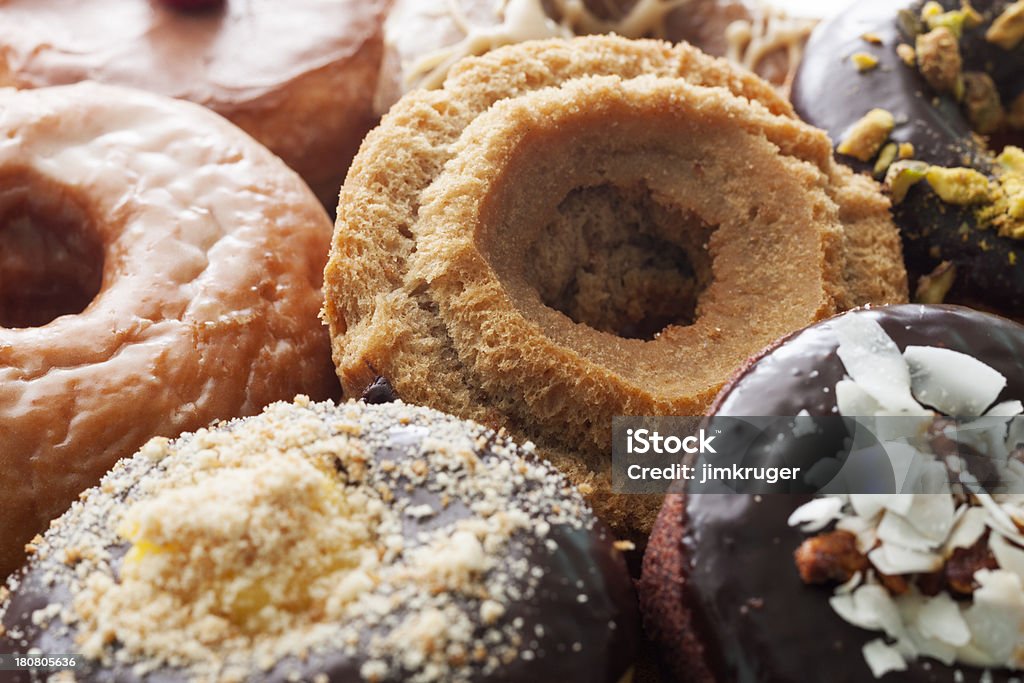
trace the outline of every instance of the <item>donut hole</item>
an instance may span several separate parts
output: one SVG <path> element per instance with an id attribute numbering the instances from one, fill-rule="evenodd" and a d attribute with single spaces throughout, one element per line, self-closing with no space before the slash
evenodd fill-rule
<path id="1" fill-rule="evenodd" d="M 526 251 L 526 277 L 534 284 L 542 302 L 573 320 L 604 332 L 631 339 L 652 339 L 669 325 L 690 326 L 696 319 L 700 295 L 712 280 L 711 260 L 705 245 L 713 229 L 689 211 L 659 202 L 644 184 L 625 186 L 606 184 L 575 188 L 559 203 L 553 219 L 537 232 L 535 239 Z"/>
<path id="2" fill-rule="evenodd" d="M 16 174 L 0 184 L 0 316 L 0 328 L 27 328 L 44 326 L 60 316 L 80 313 L 86 309 L 101 289 L 104 260 L 104 251 L 88 214 L 65 190 L 51 181 L 26 174 Z"/>

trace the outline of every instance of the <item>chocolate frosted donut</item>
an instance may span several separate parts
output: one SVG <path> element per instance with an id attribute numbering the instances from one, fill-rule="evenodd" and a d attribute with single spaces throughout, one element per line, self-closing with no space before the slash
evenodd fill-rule
<path id="1" fill-rule="evenodd" d="M 498 433 L 435 411 L 401 404 L 313 403 L 301 397 L 293 404 L 275 403 L 257 417 L 230 422 L 173 440 L 153 439 L 133 458 L 122 462 L 36 542 L 30 563 L 10 580 L 0 607 L 0 647 L 5 652 L 80 652 L 88 662 L 75 675 L 93 681 L 184 680 L 522 682 L 549 680 L 615 683 L 628 673 L 635 655 L 638 620 L 631 580 L 606 531 L 560 474 Z"/>
<path id="2" fill-rule="evenodd" d="M 806 495 L 674 494 L 667 496 L 647 549 L 639 588 L 646 631 L 656 643 L 666 667 L 675 680 L 707 683 L 734 682 L 874 681 L 861 649 L 881 634 L 853 626 L 838 615 L 830 605 L 831 590 L 802 583 L 793 555 L 808 535 L 789 524 L 790 515 L 811 497 Z M 875 320 L 901 351 L 910 346 L 930 346 L 966 353 L 1003 374 L 1007 381 L 997 400 L 1024 397 L 1024 375 L 1019 368 L 1024 352 L 1024 327 L 1002 318 L 961 307 L 905 305 L 855 311 L 813 326 L 781 340 L 742 369 L 718 396 L 712 410 L 718 416 L 796 415 L 805 409 L 811 417 L 836 414 L 836 385 L 849 371 L 837 355 L 836 321 L 848 315 Z M 931 658 L 907 662 L 907 669 L 884 675 L 881 680 L 924 682 L 1019 680 L 1020 673 L 995 669 L 987 680 L 980 669 L 961 662 L 948 666 Z"/>
<path id="3" fill-rule="evenodd" d="M 943 0 L 931 9 L 931 25 L 921 18 L 922 2 L 868 0 L 851 4 L 848 10 L 818 26 L 810 39 L 793 87 L 792 100 L 798 114 L 810 123 L 826 130 L 837 143 L 849 138 L 857 122 L 871 110 L 880 109 L 893 115 L 891 133 L 882 133 L 879 143 L 887 139 L 898 156 L 940 169 L 960 169 L 948 188 L 934 187 L 944 179 L 938 176 L 894 191 L 893 214 L 901 230 L 909 272 L 913 278 L 929 273 L 944 261 L 956 265 L 954 299 L 975 301 L 1009 313 L 1024 313 L 1024 244 L 1019 240 L 1017 210 L 1002 205 L 1014 202 L 1013 190 L 999 180 L 1020 173 L 1012 162 L 1005 168 L 996 157 L 1003 144 L 1020 140 L 1024 85 L 1024 45 L 1000 39 L 992 27 L 1013 4 L 1004 0 L 981 0 L 971 3 L 976 13 L 953 18 L 964 11 L 959 0 Z M 859 157 L 841 153 L 839 158 L 861 172 L 877 168 L 880 177 L 886 172 L 885 146 Z M 955 197 L 966 176 L 979 187 L 978 197 Z M 923 170 L 907 168 L 906 177 L 919 178 Z M 965 168 L 982 175 L 964 175 Z M 893 177 L 898 165 L 889 168 Z"/>
<path id="4" fill-rule="evenodd" d="M 371 102 L 382 52 L 381 24 L 387 0 L 229 0 L 207 4 L 213 8 L 191 11 L 177 10 L 161 0 L 3 0 L 0 4 L 0 86 L 27 88 L 67 84 L 85 80 L 138 88 L 203 104 L 234 122 L 273 151 L 302 176 L 324 203 L 333 209 L 348 164 L 365 133 L 375 123 Z"/>
<path id="5" fill-rule="evenodd" d="M 300 178 L 249 136 L 216 115 L 196 105 L 123 88 L 82 84 L 32 90 L 0 90 L 0 389 L 0 577 L 22 564 L 24 545 L 121 458 L 131 454 L 151 437 L 200 428 L 213 420 L 257 413 L 268 403 L 304 392 L 323 399 L 338 391 L 330 364 L 328 337 L 316 317 L 322 301 L 321 276 L 332 228 L 324 209 Z"/>
<path id="6" fill-rule="evenodd" d="M 764 81 L 687 46 L 603 36 L 512 45 L 460 63 L 440 90 L 409 93 L 368 137 L 344 185 L 332 254 L 325 274 L 326 309 L 338 372 L 348 396 L 359 396 L 378 374 L 388 378 L 401 398 L 507 428 L 520 438 L 533 440 L 573 481 L 594 486 L 597 514 L 620 531 L 649 528 L 655 508 L 609 497 L 610 417 L 622 414 L 700 414 L 736 365 L 778 336 L 854 304 L 904 300 L 905 284 L 898 239 L 877 187 L 833 162 L 828 139 L 792 116 L 789 105 Z"/>

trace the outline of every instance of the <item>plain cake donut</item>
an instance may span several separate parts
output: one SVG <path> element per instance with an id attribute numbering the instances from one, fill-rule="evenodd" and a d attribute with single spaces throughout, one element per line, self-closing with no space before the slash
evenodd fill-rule
<path id="1" fill-rule="evenodd" d="M 174 9 L 157 0 L 3 0 L 0 4 L 0 85 L 28 88 L 67 84 L 85 80 L 138 88 L 203 104 L 232 121 L 272 150 L 304 178 L 325 205 L 333 209 L 346 168 L 364 135 L 377 120 L 370 107 L 382 53 L 381 23 L 388 4 L 387 0 L 226 0 L 209 9 L 187 11 Z"/>
<path id="2" fill-rule="evenodd" d="M 0 89 L 0 380 L 0 575 L 20 564 L 23 545 L 120 458 L 131 454 L 149 438 L 202 427 L 212 420 L 256 413 L 270 402 L 304 392 L 329 397 L 336 382 L 331 371 L 327 336 L 316 317 L 322 301 L 321 276 L 331 235 L 327 213 L 299 177 L 247 135 L 213 113 L 190 103 L 111 86 L 81 84 L 34 90 Z"/>
<path id="3" fill-rule="evenodd" d="M 888 216 L 888 204 L 872 182 L 835 165 L 827 137 L 795 118 L 789 105 L 764 81 L 685 45 L 604 37 L 522 43 L 457 65 L 441 90 L 408 93 L 366 139 L 343 187 L 332 253 L 325 275 L 326 309 L 338 374 L 348 395 L 359 396 L 378 374 L 388 378 L 401 398 L 508 428 L 520 438 L 533 440 L 575 481 L 593 486 L 596 512 L 620 531 L 649 526 L 654 510 L 607 496 L 611 416 L 625 414 L 700 414 L 736 365 L 775 338 L 841 309 L 871 301 L 900 301 L 907 295 L 897 233 Z"/>

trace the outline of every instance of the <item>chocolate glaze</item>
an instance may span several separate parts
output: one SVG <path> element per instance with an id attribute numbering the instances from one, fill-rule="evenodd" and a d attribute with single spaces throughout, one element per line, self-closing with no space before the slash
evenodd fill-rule
<path id="1" fill-rule="evenodd" d="M 511 601 L 497 626 L 523 618 L 524 646 L 535 649 L 535 660 L 518 659 L 487 676 L 474 664 L 465 680 L 491 683 L 496 681 L 529 683 L 540 680 L 616 683 L 632 665 L 636 655 L 639 624 L 634 589 L 621 554 L 613 548 L 611 535 L 599 521 L 589 529 L 553 524 L 547 538 L 557 542 L 557 550 L 551 551 L 531 533 L 513 535 L 506 552 L 507 563 L 523 561 L 544 571 L 532 600 Z M 18 585 L 0 619 L 8 634 L 0 637 L 0 652 L 24 653 L 33 647 L 44 653 L 76 653 L 74 637 L 58 619 L 43 627 L 33 624 L 31 614 L 54 602 L 68 606 L 71 596 L 64 583 L 48 584 L 36 558 L 14 576 Z M 332 683 L 350 683 L 363 680 L 359 671 L 366 658 L 337 651 L 311 655 L 305 662 L 291 657 L 253 678 L 270 683 L 287 683 L 296 671 L 306 681 L 317 673 L 326 673 Z M 429 504 L 439 512 L 428 519 L 403 519 L 403 535 L 408 547 L 417 545 L 417 534 L 474 514 L 460 500 L 442 507 L 437 494 L 428 490 L 433 471 L 427 481 L 408 492 L 404 478 L 392 489 L 397 502 L 410 497 L 412 505 Z M 181 670 L 161 669 L 142 678 L 122 663 L 103 668 L 90 661 L 87 668 L 76 670 L 77 679 L 107 683 L 182 683 L 189 680 Z M 412 455 L 429 430 L 419 423 L 389 428 L 389 445 L 373 452 L 373 457 L 398 462 Z M 45 676 L 6 671 L 3 680 L 12 683 L 45 680 Z M 484 465 L 501 457 L 488 447 L 479 453 Z M 128 546 L 110 547 L 116 568 Z M 368 627 L 361 635 L 364 646 L 376 632 Z M 8 632 L 18 629 L 25 635 L 13 641 Z M 543 626 L 543 635 L 535 637 L 535 626 Z M 137 457 L 130 466 L 147 466 Z M 509 586 L 510 595 L 526 586 Z M 583 604 L 576 597 L 582 593 L 589 597 Z M 389 678 L 378 683 L 402 680 Z M 573 643 L 583 646 L 574 651 Z"/>
<path id="2" fill-rule="evenodd" d="M 397 393 L 388 379 L 382 376 L 376 376 L 361 394 L 361 400 L 370 404 L 376 404 L 393 402 L 399 400 Z"/>
<path id="3" fill-rule="evenodd" d="M 659 525 L 669 524 L 680 530 L 679 561 L 686 578 L 680 594 L 703 648 L 703 662 L 716 681 L 756 682 L 873 681 L 860 648 L 881 634 L 856 628 L 840 618 L 827 603 L 832 589 L 802 584 L 792 556 L 806 535 L 786 523 L 791 511 L 810 498 L 799 495 L 685 495 L 683 513 L 674 519 L 659 518 Z M 824 392 L 844 376 L 843 367 L 835 352 L 838 343 L 829 320 L 785 338 L 748 365 L 720 394 L 713 409 L 718 416 L 793 415 L 805 408 L 812 415 L 829 415 L 835 405 L 834 391 Z M 961 307 L 904 305 L 852 312 L 877 320 L 902 350 L 909 345 L 940 346 L 971 354 L 1000 371 L 1009 381 L 999 400 L 1024 397 L 1024 327 L 1007 320 Z M 966 666 L 947 667 L 933 660 L 919 659 L 905 672 L 890 673 L 881 680 L 924 682 L 954 681 L 954 670 L 962 671 L 967 682 L 977 681 L 982 671 Z M 993 681 L 1008 681 L 1020 672 L 994 671 Z"/>
<path id="4" fill-rule="evenodd" d="M 915 68 L 907 67 L 895 53 L 898 43 L 914 43 L 913 38 L 901 33 L 896 12 L 907 7 L 917 14 L 922 3 L 918 0 L 866 0 L 850 4 L 850 9 L 818 26 L 812 35 L 793 86 L 792 100 L 798 114 L 811 124 L 826 130 L 834 141 L 840 140 L 851 125 L 872 108 L 883 108 L 894 114 L 897 123 L 891 137 L 896 142 L 912 142 L 916 159 L 942 166 L 970 166 L 990 175 L 993 158 L 982 139 L 973 135 L 958 103 L 949 96 L 936 96 Z M 906 198 L 892 209 L 902 233 L 907 264 L 913 278 L 929 272 L 942 260 L 951 260 L 959 267 L 953 297 L 976 296 L 1008 312 L 1024 312 L 1024 242 L 999 236 L 992 230 L 979 230 L 972 210 L 942 203 L 924 182 L 911 188 Z M 965 70 L 986 71 L 994 78 L 1004 103 L 1009 103 L 1024 90 L 1024 44 L 1009 52 L 984 40 L 984 31 L 1009 3 L 1005 0 L 979 0 L 971 4 L 986 18 L 980 27 L 965 30 L 961 46 Z M 860 74 L 848 58 L 856 52 L 866 52 L 878 58 L 879 68 Z M 872 166 L 842 155 L 837 158 L 858 170 L 870 172 Z M 860 36 L 871 32 L 881 37 L 882 45 L 871 45 Z M 940 0 L 945 9 L 960 9 L 960 0 Z M 959 230 L 965 223 L 969 228 L 966 239 Z M 1010 265 L 1011 254 L 1022 266 Z"/>

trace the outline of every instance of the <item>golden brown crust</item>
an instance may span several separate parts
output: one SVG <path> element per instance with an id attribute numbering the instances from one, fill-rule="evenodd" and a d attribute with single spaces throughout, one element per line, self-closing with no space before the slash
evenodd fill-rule
<path id="1" fill-rule="evenodd" d="M 195 105 L 135 91 L 89 84 L 52 88 L 0 91 L 0 135 L 6 142 L 0 156 L 5 183 L 0 215 L 0 240 L 6 248 L 18 229 L 7 224 L 11 201 L 19 192 L 33 199 L 27 210 L 18 208 L 40 234 L 55 215 L 74 207 L 86 217 L 66 239 L 96 240 L 102 251 L 103 288 L 82 313 L 63 315 L 40 327 L 0 321 L 0 506 L 0 575 L 21 563 L 23 544 L 122 457 L 129 455 L 151 437 L 200 428 L 217 419 L 254 414 L 268 402 L 304 393 L 323 398 L 333 393 L 327 337 L 315 318 L 321 304 L 321 270 L 330 235 L 330 219 L 304 183 L 267 150 L 223 119 Z M 0 281 L 15 272 L 9 257 L 0 262 Z M 0 318 L 6 317 L 11 290 L 0 301 Z"/>
<path id="2" fill-rule="evenodd" d="M 504 48 L 457 65 L 442 90 L 407 95 L 366 140 L 342 190 L 332 255 L 326 273 L 326 318 L 331 327 L 335 361 L 346 392 L 357 396 L 377 373 L 389 377 L 401 397 L 512 430 L 519 438 L 532 439 L 576 482 L 590 484 L 598 513 L 622 534 L 648 529 L 657 507 L 609 495 L 610 418 L 622 414 L 700 414 L 736 365 L 777 337 L 851 305 L 906 300 L 906 286 L 896 234 L 879 191 L 835 167 L 828 138 L 793 117 L 791 108 L 767 83 L 685 45 L 592 36 L 570 41 L 541 41 Z M 581 187 L 641 188 L 659 208 L 684 216 L 674 227 L 654 229 L 659 240 L 684 250 L 697 269 L 708 263 L 713 276 L 700 296 L 693 325 L 672 325 L 649 342 L 601 331 L 548 306 L 538 288 L 529 251 L 562 238 L 543 234 L 563 199 Z M 692 245 L 692 217 L 716 229 L 705 244 Z"/>

